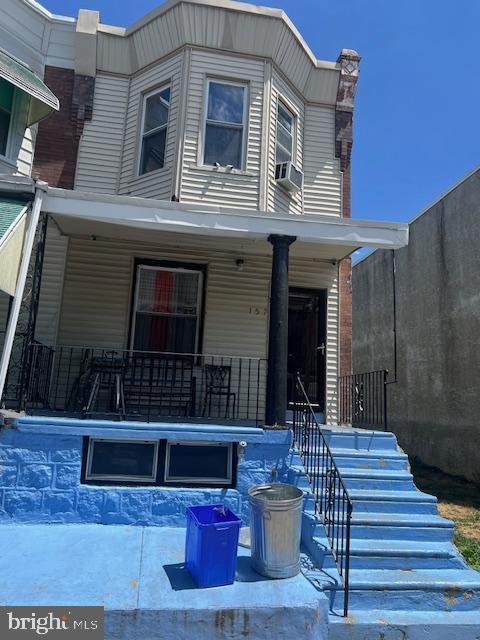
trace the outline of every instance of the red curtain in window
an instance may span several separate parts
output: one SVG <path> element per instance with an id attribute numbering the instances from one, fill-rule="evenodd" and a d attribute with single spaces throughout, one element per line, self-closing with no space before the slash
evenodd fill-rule
<path id="1" fill-rule="evenodd" d="M 153 303 L 153 310 L 156 312 L 164 312 L 166 313 L 174 311 L 173 305 L 174 283 L 174 273 L 167 271 L 157 271 L 155 277 Z M 171 347 L 169 343 L 169 327 L 170 319 L 166 317 L 153 316 L 150 330 L 149 349 L 153 351 L 169 351 Z"/>

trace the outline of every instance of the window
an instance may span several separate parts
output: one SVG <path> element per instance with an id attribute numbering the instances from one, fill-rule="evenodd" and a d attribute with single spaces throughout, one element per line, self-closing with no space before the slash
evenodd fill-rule
<path id="1" fill-rule="evenodd" d="M 217 163 L 223 166 L 231 166 L 238 169 L 242 169 L 243 163 L 244 132 L 246 112 L 246 85 L 232 84 L 220 81 L 208 80 L 203 162 L 207 165 L 213 165 Z"/>
<path id="2" fill-rule="evenodd" d="M 133 318 L 132 345 L 134 350 L 180 353 L 196 353 L 198 345 L 203 279 L 203 269 L 173 268 L 140 264 L 137 267 Z"/>
<path id="3" fill-rule="evenodd" d="M 85 472 L 85 480 L 149 483 L 155 483 L 157 475 L 158 451 L 158 441 L 140 441 L 136 440 L 114 441 L 109 439 L 89 438 Z"/>
<path id="4" fill-rule="evenodd" d="M 231 485 L 233 476 L 233 448 L 232 443 L 222 443 L 176 442 L 168 442 L 166 450 L 165 475 L 165 483 L 183 483 L 198 484 Z"/>
<path id="5" fill-rule="evenodd" d="M 145 95 L 143 108 L 141 145 L 139 175 L 141 175 L 164 167 L 167 129 L 170 103 L 170 87 L 166 87 L 146 95 Z"/>
<path id="6" fill-rule="evenodd" d="M 234 487 L 236 480 L 237 454 L 237 444 L 221 442 L 169 442 L 165 440 L 143 440 L 84 437 L 81 483 L 104 485 L 141 485 L 148 484 L 156 486 L 179 486 Z"/>
<path id="7" fill-rule="evenodd" d="M 276 143 L 276 164 L 289 161 L 293 161 L 294 152 L 295 117 L 292 112 L 279 100 L 277 110 Z"/>
<path id="8" fill-rule="evenodd" d="M 13 85 L 2 79 L 0 79 L 0 154 L 6 156 L 9 131 L 12 114 L 14 91 Z"/>

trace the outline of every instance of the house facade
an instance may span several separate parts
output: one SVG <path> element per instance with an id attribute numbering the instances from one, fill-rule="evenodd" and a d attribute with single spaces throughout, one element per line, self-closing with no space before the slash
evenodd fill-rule
<path id="1" fill-rule="evenodd" d="M 97 11 L 80 11 L 77 20 L 55 17 L 27 2 L 9 2 L 10 11 L 17 16 L 12 31 L 27 23 L 52 35 L 42 45 L 45 82 L 60 100 L 60 110 L 37 126 L 34 163 L 11 156 L 12 174 L 30 173 L 50 185 L 42 209 L 48 216 L 40 290 L 33 339 L 48 347 L 73 347 L 62 367 L 78 369 L 67 384 L 60 381 L 60 410 L 65 411 L 88 348 L 112 351 L 140 350 L 231 357 L 228 389 L 238 417 L 251 418 L 254 404 L 256 421 L 264 419 L 265 391 L 253 400 L 241 377 L 254 375 L 257 387 L 266 390 L 269 337 L 272 249 L 276 236 L 286 236 L 283 221 L 290 225 L 289 298 L 285 312 L 290 319 L 286 378 L 288 401 L 292 401 L 292 378 L 298 368 L 307 378 L 313 400 L 329 422 L 336 419 L 337 377 L 351 368 L 349 255 L 361 242 L 374 243 L 378 234 L 365 226 L 359 236 L 345 221 L 350 215 L 350 168 L 353 105 L 359 58 L 355 52 L 344 50 L 336 63 L 318 61 L 283 12 L 229 3 L 169 2 L 126 30 L 101 24 Z M 164 220 L 155 226 L 141 219 L 142 206 L 160 201 L 168 216 L 194 216 L 200 204 L 207 221 Z M 291 224 L 307 222 L 331 235 L 326 246 L 322 237 L 304 243 Z M 216 211 L 243 217 L 240 230 L 223 221 L 214 229 Z M 387 224 L 382 230 L 388 244 L 397 242 L 402 233 Z M 247 231 L 244 221 L 263 224 L 274 212 L 282 221 Z M 120 212 L 104 219 L 96 214 L 108 205 Z M 128 204 L 137 208 L 132 219 L 119 221 Z M 197 389 L 197 403 L 208 402 L 205 389 Z M 2 312 L 5 324 L 9 301 L 4 295 Z M 287 177 L 278 175 L 279 167 L 290 172 Z M 334 221 L 345 222 L 336 232 Z"/>

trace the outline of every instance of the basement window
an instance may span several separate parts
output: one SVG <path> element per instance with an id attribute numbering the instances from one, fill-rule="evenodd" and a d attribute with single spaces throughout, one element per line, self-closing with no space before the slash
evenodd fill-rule
<path id="1" fill-rule="evenodd" d="M 227 486 L 232 486 L 233 478 L 233 448 L 232 443 L 173 442 L 168 442 L 166 450 L 165 472 L 164 479 L 166 484 L 185 484 Z"/>
<path id="2" fill-rule="evenodd" d="M 89 438 L 85 472 L 85 478 L 86 482 L 99 481 L 115 482 L 156 483 L 159 441 L 124 440 L 123 441 L 99 438 Z"/>

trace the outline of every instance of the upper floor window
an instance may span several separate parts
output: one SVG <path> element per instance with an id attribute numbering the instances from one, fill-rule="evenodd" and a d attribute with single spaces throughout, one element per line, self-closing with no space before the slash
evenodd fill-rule
<path id="1" fill-rule="evenodd" d="M 6 155 L 8 139 L 12 114 L 13 106 L 14 88 L 12 84 L 0 78 L 0 155 Z"/>
<path id="2" fill-rule="evenodd" d="M 276 164 L 289 161 L 293 161 L 294 151 L 295 121 L 295 115 L 279 100 L 277 110 L 276 143 Z"/>
<path id="3" fill-rule="evenodd" d="M 142 123 L 141 132 L 142 130 L 139 173 L 141 175 L 164 167 L 167 130 L 170 102 L 170 87 L 165 87 L 148 94 L 144 96 Z"/>
<path id="4" fill-rule="evenodd" d="M 246 114 L 246 100 L 247 92 L 246 85 L 215 80 L 208 80 L 205 130 L 204 141 L 203 163 L 207 165 L 216 165 L 229 166 L 239 169 L 243 167 L 244 134 Z"/>

